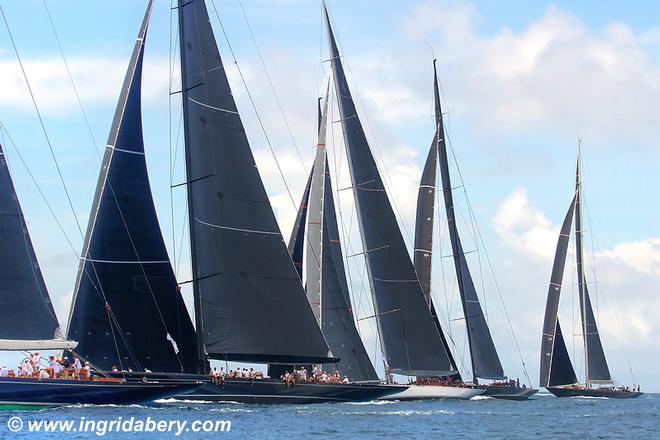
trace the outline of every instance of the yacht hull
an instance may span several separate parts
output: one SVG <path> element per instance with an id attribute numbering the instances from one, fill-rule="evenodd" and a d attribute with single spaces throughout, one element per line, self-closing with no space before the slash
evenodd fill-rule
<path id="1" fill-rule="evenodd" d="M 552 387 L 545 387 L 550 392 L 557 397 L 603 397 L 615 399 L 625 399 L 636 398 L 642 395 L 642 392 L 595 388 L 556 387 Z"/>
<path id="2" fill-rule="evenodd" d="M 531 396 L 537 393 L 539 389 L 513 386 L 494 386 L 485 385 L 478 388 L 484 390 L 483 396 L 492 397 L 498 399 L 511 400 L 515 400 L 519 401 L 526 400 Z"/>
<path id="3" fill-rule="evenodd" d="M 202 384 L 192 381 L 168 382 L 131 380 L 122 382 L 106 381 L 89 381 L 54 379 L 8 378 L 0 378 L 0 408 L 16 409 L 81 404 L 132 404 L 146 402 L 161 398 L 170 397 L 182 392 L 197 388 Z"/>
<path id="4" fill-rule="evenodd" d="M 442 399 L 461 399 L 466 400 L 484 394 L 484 390 L 467 387 L 457 387 L 434 385 L 411 385 L 406 389 L 401 391 L 381 398 L 380 400 L 419 400 Z"/>
<path id="5" fill-rule="evenodd" d="M 177 398 L 182 399 L 200 400 L 217 402 L 226 401 L 245 403 L 273 404 L 274 403 L 303 404 L 333 402 L 354 402 L 375 400 L 387 395 L 401 391 L 404 386 L 362 383 L 353 383 L 345 384 L 301 382 L 287 387 L 281 380 L 269 379 L 259 379 L 252 381 L 245 379 L 226 379 L 223 385 L 207 382 L 198 389 L 178 395 Z"/>

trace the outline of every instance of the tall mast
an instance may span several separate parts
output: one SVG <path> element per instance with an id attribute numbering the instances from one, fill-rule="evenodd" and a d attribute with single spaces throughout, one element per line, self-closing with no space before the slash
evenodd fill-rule
<path id="1" fill-rule="evenodd" d="M 581 304 L 582 320 L 582 329 L 584 345 L 585 384 L 588 388 L 590 386 L 589 365 L 588 333 L 587 320 L 587 306 L 586 308 L 587 296 L 586 281 L 584 271 L 583 247 L 582 212 L 582 207 L 581 194 L 582 190 L 581 177 L 581 140 L 578 138 L 578 145 L 576 175 L 576 211 L 575 215 L 576 229 L 576 257 L 578 277 L 578 285 Z"/>
<path id="2" fill-rule="evenodd" d="M 206 350 L 204 344 L 204 325 L 198 277 L 193 269 L 192 274 L 192 284 L 194 303 L 194 314 L 197 344 L 196 343 L 197 355 L 196 361 L 198 374 L 207 374 L 209 371 L 209 365 L 206 359 Z M 190 5 L 182 0 L 178 0 L 179 36 L 181 65 L 182 72 L 186 62 L 187 52 L 184 47 L 186 42 L 184 36 L 186 31 L 183 8 Z M 184 148 L 186 160 L 187 199 L 187 203 L 189 219 L 194 218 L 194 212 L 193 205 L 195 198 L 192 193 L 192 186 L 189 181 L 192 174 L 191 165 L 190 148 Z M 189 233 L 191 265 L 192 269 L 197 266 L 197 254 L 194 250 L 196 247 L 196 238 L 195 229 L 191 227 Z M 188 125 L 188 114 L 184 110 L 183 114 L 184 126 L 184 142 L 186 146 L 189 145 L 189 132 L 186 128 Z M 182 102 L 185 103 L 188 98 L 188 91 L 185 87 L 182 77 Z"/>
<path id="3" fill-rule="evenodd" d="M 477 383 L 478 377 L 490 379 L 501 379 L 505 378 L 499 358 L 475 288 L 460 238 L 455 211 L 449 167 L 448 154 L 443 125 L 443 120 L 436 73 L 435 78 L 435 101 L 437 141 L 441 179 L 448 228 L 458 286 L 461 298 L 469 345 L 473 377 L 473 382 Z"/>

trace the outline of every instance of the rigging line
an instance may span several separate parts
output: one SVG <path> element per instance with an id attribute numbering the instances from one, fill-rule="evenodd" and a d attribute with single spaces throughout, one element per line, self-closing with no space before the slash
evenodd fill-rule
<path id="1" fill-rule="evenodd" d="M 278 96 L 272 80 L 268 71 L 261 52 L 257 43 L 255 35 L 248 19 L 246 11 L 241 0 L 238 0 L 240 7 L 248 29 L 253 43 L 257 52 L 261 65 L 267 78 L 274 97 L 287 129 L 292 142 L 295 148 L 297 154 L 304 169 L 306 168 L 304 161 L 297 144 L 291 128 Z"/>
<path id="2" fill-rule="evenodd" d="M 55 213 L 51 205 L 37 181 L 15 142 L 7 130 L 6 126 L 0 121 L 0 127 L 9 140 L 9 144 L 14 148 L 19 158 L 49 211 L 69 246 L 77 261 L 80 261 L 80 256 L 65 230 L 59 218 Z M 107 303 L 107 299 L 101 285 L 97 286 L 90 272 L 82 265 L 83 273 L 86 275 L 95 291 L 104 303 Z M 96 275 L 97 279 L 98 282 L 98 275 Z"/>
<path id="3" fill-rule="evenodd" d="M 410 223 L 405 215 L 405 211 L 402 209 L 395 192 L 392 190 L 397 187 L 393 185 L 392 180 L 389 174 L 379 142 L 371 126 L 370 120 L 367 111 L 362 111 L 366 124 L 368 130 L 373 143 L 378 160 L 382 166 L 377 166 L 379 173 L 383 178 L 383 184 L 394 211 L 395 215 L 395 219 L 401 219 L 401 225 L 398 225 L 405 236 L 403 241 L 407 240 L 410 248 L 414 242 L 409 227 Z M 360 94 L 359 88 L 355 87 L 353 90 L 357 98 L 354 102 L 359 105 L 362 110 L 366 109 Z M 350 64 L 344 54 L 345 66 L 350 76 L 354 79 Z M 341 39 L 335 31 L 335 37 L 342 53 L 345 53 Z M 376 161 L 376 156 L 373 157 Z M 380 172 L 381 168 L 383 172 Z"/>
<path id="4" fill-rule="evenodd" d="M 45 9 L 56 41 L 70 82 L 75 95 L 88 132 L 96 152 L 99 159 L 101 159 L 101 155 L 88 118 L 74 80 L 58 34 L 48 6 L 46 0 L 43 0 L 43 4 Z"/>
<path id="5" fill-rule="evenodd" d="M 298 206 L 293 196 L 280 163 L 277 157 L 277 155 L 271 142 L 264 124 L 255 102 L 251 93 L 244 75 L 243 74 L 223 23 L 220 17 L 214 0 L 212 0 L 212 4 L 215 16 L 219 23 L 224 37 L 230 51 L 231 55 L 240 77 L 256 117 L 275 163 L 284 186 L 291 202 L 295 209 L 297 210 Z M 316 260 L 320 265 L 320 259 L 318 255 L 314 255 Z M 307 237 L 306 232 L 304 237 Z"/>
<path id="6" fill-rule="evenodd" d="M 69 193 L 67 188 L 58 162 L 56 158 L 52 144 L 39 109 L 33 92 L 20 56 L 7 19 L 3 8 L 0 6 L 0 14 L 1 14 L 13 48 L 19 64 L 31 98 L 32 103 L 36 112 L 42 130 L 49 148 L 50 153 L 53 160 L 68 203 L 72 213 L 79 232 L 81 236 L 84 240 L 84 235 Z"/>
<path id="7" fill-rule="evenodd" d="M 45 0 L 42 1 L 45 9 L 56 41 L 70 82 L 75 95 L 89 134 L 92 141 L 92 144 L 99 160 L 102 160 L 101 155 L 95 138 L 81 99 L 73 77 L 56 29 L 52 16 Z M 98 286 L 102 289 L 98 274 L 92 261 L 92 269 L 97 279 Z M 62 184 L 67 195 L 67 198 L 69 198 L 68 192 L 63 180 L 62 180 Z M 76 218 L 76 222 L 82 235 L 81 227 Z M 59 166 L 53 156 L 54 160 L 59 173 Z M 28 82 L 28 88 L 32 95 L 32 91 Z M 71 207 L 75 217 L 75 212 L 72 205 Z M 38 109 L 36 110 L 41 120 Z M 96 290 L 96 287 L 92 281 L 92 284 Z M 72 201 L 69 199 L 70 205 Z M 42 129 L 43 127 L 43 121 L 42 123 Z M 60 173 L 60 179 L 62 177 Z M 35 109 L 36 107 L 36 101 L 35 104 Z"/>
<path id="8" fill-rule="evenodd" d="M 292 195 L 292 193 L 285 178 L 281 166 L 266 130 L 260 115 L 257 109 L 256 104 L 249 89 L 241 68 L 238 63 L 236 56 L 223 23 L 217 11 L 215 0 L 211 1 L 214 11 L 214 13 L 221 27 L 221 29 L 226 41 L 235 65 L 237 69 L 242 82 L 244 86 L 252 107 L 270 150 L 283 183 L 293 206 L 298 207 Z"/>

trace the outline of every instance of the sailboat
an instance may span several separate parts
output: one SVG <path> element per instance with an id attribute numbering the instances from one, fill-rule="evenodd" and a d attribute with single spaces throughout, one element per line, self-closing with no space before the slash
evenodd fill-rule
<path id="1" fill-rule="evenodd" d="M 319 101 L 319 133 L 315 157 L 292 232 L 289 247 L 293 260 L 306 274 L 306 293 L 316 318 L 333 354 L 339 358 L 340 362 L 333 364 L 323 364 L 322 369 L 326 371 L 337 372 L 353 381 L 380 383 L 379 378 L 364 346 L 356 327 L 345 270 L 329 165 L 326 146 L 326 132 L 328 120 L 329 82 L 322 110 Z M 403 391 L 391 385 L 384 385 L 392 390 Z M 303 259 L 303 248 L 306 244 L 306 259 Z"/>
<path id="2" fill-rule="evenodd" d="M 330 50 L 330 58 L 342 125 L 354 197 L 374 307 L 379 339 L 388 382 L 392 382 L 394 374 L 423 378 L 455 375 L 457 371 L 441 329 L 432 315 L 413 265 L 360 121 L 345 75 L 339 52 L 330 23 L 327 8 L 324 3 L 324 13 Z M 419 380 L 407 389 L 384 398 L 401 400 L 450 397 L 468 399 L 485 391 L 462 386 L 425 385 Z"/>
<path id="3" fill-rule="evenodd" d="M 442 189 L 452 253 L 467 333 L 472 371 L 472 383 L 477 388 L 485 390 L 484 395 L 502 399 L 523 400 L 539 391 L 530 387 L 521 386 L 515 381 L 509 381 L 505 375 L 477 294 L 461 241 L 456 219 L 440 98 L 436 65 L 434 59 L 434 97 L 436 129 L 424 168 L 419 188 L 417 204 L 414 257 L 415 267 L 429 308 L 438 326 L 439 324 L 431 296 L 431 277 L 434 210 L 436 187 L 436 165 L 439 160 Z M 478 378 L 494 380 L 491 384 L 479 385 Z M 461 381 L 460 375 L 449 376 L 454 380 Z"/>
<path id="4" fill-rule="evenodd" d="M 581 150 L 581 141 L 578 141 L 578 153 L 574 196 L 562 225 L 556 249 L 546 304 L 541 348 L 540 371 L 540 385 L 558 397 L 571 397 L 580 396 L 618 398 L 622 399 L 639 397 L 642 393 L 634 388 L 611 386 L 613 382 L 605 356 L 588 290 L 584 266 L 582 212 Z M 584 349 L 585 380 L 584 384 L 579 384 L 562 333 L 558 317 L 558 310 L 563 277 L 573 220 L 575 225 L 576 263 Z M 606 385 L 594 387 L 592 385 Z"/>
<path id="5" fill-rule="evenodd" d="M 74 350 L 78 342 L 64 338 L 41 272 L 11 177 L 2 145 L 0 145 L 0 254 L 3 262 L 3 269 L 0 273 L 0 351 Z M 91 380 L 77 380 L 30 377 L 17 377 L 10 373 L 7 377 L 0 377 L 0 409 L 26 409 L 71 404 L 120 404 L 137 403 L 174 395 L 200 386 L 194 381 L 172 383 L 144 380 L 134 381 L 122 379 L 113 380 L 99 376 Z"/>
<path id="6" fill-rule="evenodd" d="M 186 154 L 187 188 L 196 329 L 192 324 L 180 294 L 158 224 L 146 170 L 140 116 L 140 92 L 143 50 L 151 2 L 135 47 L 120 100 L 100 176 L 81 263 L 69 333 L 81 339 L 81 352 L 106 368 L 118 365 L 121 370 L 149 369 L 149 374 L 119 371 L 115 376 L 142 376 L 169 381 L 204 380 L 202 388 L 182 397 L 215 401 L 298 403 L 371 400 L 393 390 L 372 384 L 299 383 L 291 387 L 278 378 L 255 379 L 227 378 L 220 384 L 210 382 L 209 360 L 295 365 L 336 362 L 317 323 L 279 229 L 259 175 L 226 76 L 213 34 L 206 6 L 202 0 L 180 1 L 178 7 L 181 58 L 182 100 Z M 84 276 L 92 270 L 93 278 Z"/>

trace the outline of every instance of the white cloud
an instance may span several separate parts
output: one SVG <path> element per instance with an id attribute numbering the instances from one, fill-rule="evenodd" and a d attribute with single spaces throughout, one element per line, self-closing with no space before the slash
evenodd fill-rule
<path id="1" fill-rule="evenodd" d="M 67 60 L 79 94 L 84 105 L 111 104 L 117 101 L 128 63 L 128 58 L 76 57 Z M 40 110 L 47 114 L 58 114 L 74 111 L 79 107 L 64 65 L 61 58 L 29 58 L 22 61 L 31 87 Z M 27 87 L 18 62 L 5 54 L 0 54 L 0 84 L 3 84 L 3 92 L 0 96 L 0 107 L 31 111 L 33 107 Z M 168 60 L 151 58 L 144 68 L 144 78 L 142 92 L 143 99 L 149 100 L 166 97 L 168 92 Z"/>
<path id="2" fill-rule="evenodd" d="M 638 271 L 649 274 L 660 275 L 660 238 L 650 238 L 648 239 L 639 241 L 622 243 L 617 245 L 612 249 L 603 251 L 601 256 L 620 261 L 632 268 Z"/>
<path id="3" fill-rule="evenodd" d="M 525 188 L 521 188 L 508 195 L 500 204 L 496 213 L 493 218 L 493 222 L 496 232 L 505 243 L 520 252 L 545 262 L 553 258 L 559 231 L 559 228 L 553 225 L 543 212 L 531 205 L 528 192 Z"/>

